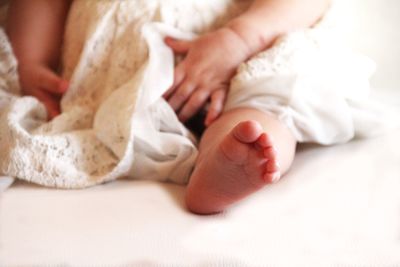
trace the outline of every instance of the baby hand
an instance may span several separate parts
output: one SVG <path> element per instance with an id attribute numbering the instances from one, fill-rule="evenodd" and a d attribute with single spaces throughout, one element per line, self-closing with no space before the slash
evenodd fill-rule
<path id="1" fill-rule="evenodd" d="M 210 104 L 204 125 L 208 126 L 221 114 L 231 79 L 235 74 L 237 67 L 249 57 L 249 50 L 243 39 L 232 30 L 228 28 L 223 28 L 207 34 L 192 41 L 181 41 L 170 38 L 166 38 L 167 45 L 173 49 L 175 53 L 186 55 L 183 61 L 175 68 L 174 81 L 173 85 L 164 95 L 173 109 L 177 112 L 179 118 L 183 123 L 193 116 L 210 100 Z"/>
<path id="2" fill-rule="evenodd" d="M 30 95 L 35 97 L 44 104 L 51 119 L 60 114 L 60 106 L 59 106 L 62 94 L 66 92 L 69 86 L 68 82 L 62 79 L 49 68 L 43 65 L 37 64 L 25 64 L 27 63 L 19 65 L 19 73 L 21 86 L 22 90 L 25 95 Z"/>

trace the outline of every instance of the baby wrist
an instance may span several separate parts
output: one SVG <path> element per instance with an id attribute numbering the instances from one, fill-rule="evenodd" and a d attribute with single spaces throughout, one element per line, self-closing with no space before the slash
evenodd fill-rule
<path id="1" fill-rule="evenodd" d="M 269 47 L 278 36 L 278 33 L 273 31 L 273 27 L 265 27 L 266 24 L 260 25 L 252 19 L 244 16 L 241 16 L 232 20 L 226 25 L 229 29 L 235 32 L 246 44 L 253 55 L 264 50 Z"/>

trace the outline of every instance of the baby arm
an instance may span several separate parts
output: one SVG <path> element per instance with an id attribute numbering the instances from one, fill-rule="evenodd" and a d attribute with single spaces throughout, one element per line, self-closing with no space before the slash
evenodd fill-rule
<path id="1" fill-rule="evenodd" d="M 11 42 L 14 52 L 18 60 L 18 69 L 21 86 L 24 94 L 35 96 L 45 105 L 50 117 L 54 117 L 60 113 L 59 105 L 60 97 L 68 89 L 68 83 L 60 78 L 56 73 L 59 66 L 59 60 L 65 22 L 69 8 L 70 0 L 12 0 L 10 6 L 7 23 L 7 33 Z"/>
<path id="2" fill-rule="evenodd" d="M 234 75 L 238 66 L 252 56 L 269 47 L 277 37 L 287 32 L 311 26 L 322 16 L 331 0 L 255 0 L 248 10 L 238 17 L 229 22 L 225 27 L 204 35 L 192 41 L 181 41 L 167 38 L 166 43 L 177 53 L 186 55 L 184 60 L 176 67 L 173 87 L 168 90 L 164 96 L 176 112 L 181 121 L 186 121 L 194 115 L 210 100 L 210 104 L 205 123 L 206 127 L 219 116 L 222 111 L 230 81 Z"/>

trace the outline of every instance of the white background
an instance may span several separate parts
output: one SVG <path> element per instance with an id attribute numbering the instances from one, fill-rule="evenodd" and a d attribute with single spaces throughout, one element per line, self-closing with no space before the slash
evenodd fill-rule
<path id="1" fill-rule="evenodd" d="M 340 28 L 351 46 L 374 60 L 377 64 L 377 70 L 375 74 L 372 78 L 372 85 L 376 88 L 395 89 L 400 90 L 400 0 L 338 0 L 337 3 L 343 16 L 340 22 Z"/>

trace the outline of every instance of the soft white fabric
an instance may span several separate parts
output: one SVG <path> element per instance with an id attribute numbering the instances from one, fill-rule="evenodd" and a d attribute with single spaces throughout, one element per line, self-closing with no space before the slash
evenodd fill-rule
<path id="1" fill-rule="evenodd" d="M 72 86 L 63 100 L 64 109 L 62 114 L 50 122 L 46 122 L 46 115 L 43 105 L 31 97 L 20 97 L 16 77 L 16 67 L 10 54 L 6 54 L 2 63 L 3 84 L 1 93 L 0 144 L 1 149 L 0 158 L 1 173 L 48 186 L 71 188 L 84 187 L 126 176 L 183 183 L 187 181 L 197 154 L 194 138 L 178 120 L 174 112 L 160 96 L 172 84 L 173 68 L 173 52 L 162 44 L 164 36 L 169 35 L 178 38 L 189 38 L 189 34 L 183 35 L 173 29 L 154 24 L 143 27 L 142 31 L 148 45 L 150 55 L 134 76 L 120 86 L 113 87 L 114 91 L 95 110 L 91 110 L 90 102 L 80 106 L 85 97 L 76 97 L 84 92 L 84 80 L 90 69 L 76 71 L 71 79 Z M 9 52 L 9 48 L 3 33 L 1 33 L 5 52 Z"/>
<path id="2" fill-rule="evenodd" d="M 356 267 L 400 267 L 400 148 L 399 130 L 388 135 L 330 147 L 301 146 L 291 171 L 279 183 L 265 188 L 226 212 L 215 216 L 198 216 L 188 213 L 183 207 L 184 187 L 156 182 L 122 180 L 84 190 L 53 190 L 19 182 L 5 192 L 0 205 L 0 266 L 93 266 L 178 267 L 335 267 L 351 266 Z M 400 99 L 398 93 L 390 96 Z"/>
<path id="3" fill-rule="evenodd" d="M 337 35 L 321 26 L 316 28 L 287 35 L 277 41 L 274 47 L 260 54 L 241 66 L 239 73 L 233 81 L 230 94 L 227 101 L 226 110 L 238 107 L 253 107 L 274 115 L 281 121 L 286 124 L 299 142 L 311 142 L 328 145 L 347 142 L 355 137 L 362 137 L 369 136 L 382 131 L 382 119 L 385 115 L 384 110 L 368 100 L 370 88 L 368 80 L 374 69 L 374 64 L 370 59 L 354 53 L 337 41 Z"/>
<path id="4" fill-rule="evenodd" d="M 228 20 L 244 11 L 251 1 L 236 0 L 202 1 L 167 1 L 153 0 L 117 1 L 112 0 L 94 1 L 77 0 L 73 2 L 67 26 L 64 51 L 64 77 L 71 81 L 71 86 L 62 100 L 62 115 L 47 123 L 44 106 L 32 97 L 20 97 L 14 62 L 5 35 L 1 34 L 2 63 L 0 99 L 0 173 L 47 186 L 67 188 L 81 188 L 124 177 L 183 183 L 187 182 L 197 154 L 194 139 L 189 132 L 178 120 L 173 111 L 161 96 L 172 83 L 174 62 L 172 51 L 162 42 L 166 34 L 178 38 L 193 38 L 193 33 L 200 34 L 221 26 Z M 368 78 L 372 71 L 371 62 L 340 47 L 328 32 L 327 19 L 312 29 L 290 34 L 281 38 L 273 48 L 261 53 L 241 66 L 232 83 L 226 109 L 242 106 L 255 107 L 275 115 L 285 123 L 300 142 L 315 142 L 323 144 L 332 144 L 345 142 L 356 136 L 370 135 L 376 127 L 377 115 L 369 114 L 363 104 L 368 94 Z"/>

